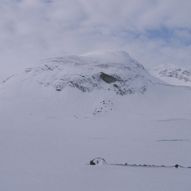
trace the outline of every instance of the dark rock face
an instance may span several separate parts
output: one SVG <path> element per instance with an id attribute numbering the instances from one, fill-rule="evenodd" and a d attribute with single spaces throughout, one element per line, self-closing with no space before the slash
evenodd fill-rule
<path id="1" fill-rule="evenodd" d="M 100 77 L 103 81 L 106 81 L 104 82 L 111 84 L 109 83 L 113 83 L 119 80 L 115 77 L 111 75 L 109 75 L 105 73 L 101 72 Z"/>
<path id="2" fill-rule="evenodd" d="M 96 157 L 98 158 L 92 159 L 89 163 L 89 165 L 93 166 L 98 165 L 102 165 L 107 164 L 104 158 Z"/>

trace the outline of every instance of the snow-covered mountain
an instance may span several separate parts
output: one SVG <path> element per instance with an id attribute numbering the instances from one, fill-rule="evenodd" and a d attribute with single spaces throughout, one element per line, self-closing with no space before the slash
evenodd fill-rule
<path id="1" fill-rule="evenodd" d="M 61 57 L 46 59 L 37 67 L 31 68 L 26 68 L 24 72 L 12 75 L 4 79 L 1 83 L 1 90 L 9 97 L 13 95 L 19 99 L 24 100 L 28 97 L 38 100 L 42 95 L 44 100 L 44 105 L 47 105 L 47 99 L 51 99 L 47 95 L 44 97 L 45 92 L 54 92 L 56 97 L 60 94 L 59 96 L 65 97 L 66 101 L 70 95 L 68 102 L 75 103 L 67 109 L 67 113 L 72 116 L 81 116 L 81 109 L 82 105 L 86 104 L 86 111 L 85 109 L 82 116 L 91 115 L 95 115 L 112 111 L 115 106 L 114 101 L 116 95 L 120 96 L 137 94 L 138 95 L 142 95 L 151 88 L 162 83 L 159 80 L 153 77 L 147 72 L 143 66 L 129 56 L 127 52 L 119 51 L 115 52 L 109 51 L 103 52 L 95 52 L 82 55 L 68 55 Z M 81 97 L 82 100 L 91 94 L 89 103 L 86 103 L 87 101 L 78 102 L 77 97 Z M 88 95 L 82 95 L 84 94 L 90 94 Z"/>
<path id="2" fill-rule="evenodd" d="M 19 80 L 22 81 L 22 78 L 29 82 L 35 82 L 45 87 L 51 87 L 58 91 L 64 91 L 65 88 L 70 87 L 76 88 L 83 92 L 90 92 L 96 90 L 102 90 L 111 91 L 121 95 L 139 93 L 143 94 L 147 89 L 151 85 L 155 83 L 159 82 L 146 71 L 143 66 L 129 56 L 128 53 L 119 51 L 120 52 L 101 52 L 91 53 L 84 55 L 77 56 L 72 55 L 61 57 L 53 58 L 45 60 L 41 66 L 34 68 L 26 68 L 25 73 L 18 76 Z M 12 76 L 9 77 L 2 82 L 7 82 Z"/>
<path id="3" fill-rule="evenodd" d="M 170 65 L 161 65 L 153 70 L 153 75 L 154 75 L 158 78 L 167 83 L 174 85 L 187 86 L 191 86 L 191 68 L 189 67 L 184 66 Z"/>
<path id="4" fill-rule="evenodd" d="M 100 157 L 111 163 L 126 162 L 132 164 L 141 164 L 172 165 L 179 164 L 185 166 L 190 166 L 191 156 L 190 152 L 191 142 L 191 131 L 190 127 L 191 119 L 191 106 L 189 102 L 191 95 L 191 88 L 169 85 L 164 83 L 149 74 L 142 65 L 133 59 L 125 52 L 106 52 L 102 53 L 93 53 L 79 56 L 75 55 L 48 59 L 44 60 L 42 64 L 37 67 L 25 69 L 22 73 L 13 75 L 3 80 L 0 86 L 0 150 L 1 154 L 0 161 L 0 190 L 39 191 L 59 191 L 64 190 L 71 191 L 78 190 L 121 191 L 125 190 L 140 191 L 157 190 L 190 191 L 191 186 L 190 179 L 191 169 L 153 168 L 109 166 L 103 165 L 93 167 L 88 165 L 93 158 Z"/>

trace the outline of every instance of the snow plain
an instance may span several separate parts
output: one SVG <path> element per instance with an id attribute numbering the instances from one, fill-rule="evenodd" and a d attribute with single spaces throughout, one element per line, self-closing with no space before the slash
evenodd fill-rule
<path id="1" fill-rule="evenodd" d="M 0 156 L 0 190 L 5 191 L 53 191 L 59 191 L 63 190 L 72 191 L 76 190 L 107 191 L 125 190 L 136 191 L 191 191 L 191 169 L 159 168 L 137 168 L 102 165 L 103 166 L 92 166 L 88 165 L 91 159 L 101 156 L 111 163 L 125 163 L 167 165 L 173 165 L 177 163 L 186 166 L 191 166 L 191 106 L 189 102 L 191 95 L 190 88 L 174 86 L 162 83 L 145 72 L 141 73 L 145 79 L 154 80 L 150 83 L 146 80 L 147 90 L 143 93 L 138 92 L 121 96 L 114 91 L 108 91 L 108 84 L 102 83 L 101 87 L 88 92 L 83 92 L 76 88 L 67 86 L 61 91 L 56 91 L 53 85 L 44 86 L 38 79 L 45 80 L 43 72 L 43 77 L 39 78 L 42 74 L 36 75 L 31 78 L 31 74 L 21 74 L 0 85 Z M 121 54 L 114 57 L 124 65 L 130 63 L 122 59 Z M 53 75 L 48 71 L 46 79 L 51 80 Z M 93 58 L 98 62 L 103 58 L 97 55 Z M 100 112 L 94 112 L 98 109 L 103 108 Z M 109 62 L 107 58 L 104 62 Z"/>

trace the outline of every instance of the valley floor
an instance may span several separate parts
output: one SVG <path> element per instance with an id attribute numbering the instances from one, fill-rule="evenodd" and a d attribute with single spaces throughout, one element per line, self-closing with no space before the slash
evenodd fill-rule
<path id="1" fill-rule="evenodd" d="M 40 97 L 31 96 L 30 98 L 19 96 L 12 96 L 1 95 L 0 108 L 0 151 L 1 155 L 0 160 L 0 190 L 5 191 L 59 191 L 63 190 L 72 191 L 76 190 L 91 191 L 128 191 L 190 191 L 191 187 L 191 169 L 139 168 L 108 166 L 88 166 L 89 161 L 95 157 L 104 157 L 108 162 L 115 163 L 125 163 L 169 165 L 173 165 L 177 163 L 186 166 L 191 166 L 191 155 L 190 151 L 191 145 L 191 107 L 188 102 L 191 95 L 191 91 L 182 89 L 181 91 L 173 88 L 169 91 L 167 87 L 161 91 L 159 87 L 160 94 L 156 91 L 144 95 L 126 96 L 121 97 L 117 96 L 110 97 L 104 94 L 104 100 L 109 99 L 113 101 L 112 111 L 107 111 L 97 115 L 93 115 L 93 108 L 98 102 L 103 100 L 102 95 L 94 97 L 92 93 L 88 94 L 76 93 L 68 94 L 53 92 L 47 92 Z M 56 95 L 58 99 L 53 99 Z"/>

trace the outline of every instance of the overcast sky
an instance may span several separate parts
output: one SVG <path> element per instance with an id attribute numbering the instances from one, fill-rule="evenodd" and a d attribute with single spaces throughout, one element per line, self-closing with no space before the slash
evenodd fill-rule
<path id="1" fill-rule="evenodd" d="M 0 65 L 1 69 L 0 74 L 15 71 L 23 67 L 29 66 L 41 59 L 45 57 L 58 56 L 62 56 L 65 52 L 74 53 L 82 53 L 96 50 L 114 49 L 112 50 L 120 49 L 128 51 L 131 55 L 145 65 L 172 64 L 191 64 L 191 0 L 1 0 L 0 9 Z"/>

